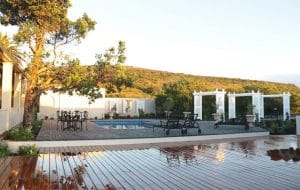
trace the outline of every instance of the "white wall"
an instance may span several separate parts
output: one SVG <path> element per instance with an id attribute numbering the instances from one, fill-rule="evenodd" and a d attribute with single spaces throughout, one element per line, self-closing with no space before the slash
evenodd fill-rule
<path id="1" fill-rule="evenodd" d="M 15 79 L 14 86 L 12 86 L 12 78 L 13 64 L 9 62 L 4 62 L 3 65 L 2 86 L 2 99 L 0 113 L 0 134 L 21 123 L 22 122 L 24 109 L 23 104 L 24 101 L 22 101 L 24 97 L 22 97 L 21 92 L 21 74 L 19 73 L 15 73 Z M 14 88 L 14 103 L 13 107 L 11 107 L 12 88 Z"/>
<path id="2" fill-rule="evenodd" d="M 102 98 L 96 99 L 94 103 L 89 104 L 88 98 L 83 96 L 73 95 L 71 96 L 65 93 L 64 94 L 54 93 L 50 91 L 46 94 L 42 95 L 40 99 L 40 110 L 38 115 L 40 119 L 46 116 L 56 118 L 56 111 L 59 110 L 73 111 L 77 110 L 82 111 L 88 111 L 90 118 L 98 117 L 99 118 L 103 118 L 105 113 L 109 113 L 115 104 L 117 108 L 116 113 L 123 115 L 129 115 L 134 116 L 138 115 L 138 111 L 136 106 L 138 101 L 145 101 L 144 112 L 147 113 L 155 113 L 155 104 L 153 99 L 131 98 Z M 126 112 L 126 107 L 127 109 L 129 104 L 131 106 Z"/>

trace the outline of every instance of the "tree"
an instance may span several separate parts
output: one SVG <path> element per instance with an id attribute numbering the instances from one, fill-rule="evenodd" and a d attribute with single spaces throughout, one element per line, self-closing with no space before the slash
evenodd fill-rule
<path id="1" fill-rule="evenodd" d="M 193 99 L 192 95 L 193 89 L 192 91 L 193 85 L 194 85 L 192 81 L 186 80 L 181 80 L 170 84 L 164 84 L 162 93 L 157 95 L 155 101 L 156 106 L 157 108 L 157 112 L 162 112 L 166 110 L 172 110 L 173 114 L 181 115 L 184 111 L 188 111 L 192 112 L 193 108 Z"/>
<path id="2" fill-rule="evenodd" d="M 119 91 L 123 85 L 128 86 L 129 81 L 128 80 L 124 73 L 124 69 L 122 66 L 126 59 L 125 54 L 125 42 L 120 41 L 117 48 L 113 47 L 109 48 L 102 54 L 97 54 L 96 56 L 97 60 L 95 65 L 89 66 L 81 66 L 78 59 L 74 59 L 67 62 L 67 65 L 57 68 L 56 71 L 57 80 L 60 81 L 60 85 L 53 89 L 54 91 L 67 92 L 70 94 L 76 93 L 80 95 L 84 95 L 88 97 L 92 101 L 101 96 L 99 92 L 99 88 L 106 88 L 108 93 Z M 67 75 L 64 73 L 68 73 Z"/>
<path id="3" fill-rule="evenodd" d="M 11 58 L 15 60 L 9 60 L 12 61 L 15 63 L 20 63 L 21 60 L 23 60 L 23 55 L 18 48 L 17 44 L 14 43 L 8 36 L 1 33 L 0 34 L 0 42 L 3 47 L 11 57 Z M 5 57 L 1 56 L 2 58 L 0 59 L 6 59 Z"/>
<path id="4" fill-rule="evenodd" d="M 58 62 L 57 49 L 61 46 L 85 38 L 88 32 L 94 29 L 96 22 L 89 18 L 87 14 L 83 14 L 83 16 L 75 21 L 72 21 L 67 18 L 67 12 L 71 5 L 70 0 L 17 0 L 0 0 L 0 23 L 6 26 L 11 25 L 18 26 L 18 31 L 14 38 L 18 43 L 23 45 L 29 49 L 28 54 L 30 60 L 26 70 L 27 86 L 24 107 L 24 118 L 23 120 L 24 126 L 30 126 L 33 116 L 34 116 L 33 109 L 38 103 L 40 95 L 49 89 L 56 88 L 61 84 L 57 76 L 58 72 L 55 66 Z"/>

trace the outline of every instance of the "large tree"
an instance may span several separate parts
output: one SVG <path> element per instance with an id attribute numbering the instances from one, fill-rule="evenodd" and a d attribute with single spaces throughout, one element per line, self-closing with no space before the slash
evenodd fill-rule
<path id="1" fill-rule="evenodd" d="M 96 22 L 89 18 L 87 14 L 83 14 L 82 17 L 74 21 L 69 20 L 67 16 L 67 12 L 71 5 L 70 0 L 0 0 L 0 20 L 2 25 L 14 25 L 18 27 L 18 32 L 13 38 L 19 43 L 29 48 L 29 63 L 26 69 L 27 88 L 26 92 L 24 108 L 24 126 L 29 126 L 32 120 L 34 107 L 38 104 L 40 95 L 47 90 L 55 88 L 61 84 L 61 82 L 57 76 L 58 72 L 56 66 L 59 57 L 56 51 L 59 46 L 70 43 L 74 41 L 79 41 L 86 36 L 88 32 L 94 29 Z"/>
<path id="2" fill-rule="evenodd" d="M 18 47 L 7 35 L 0 33 L 0 43 L 5 50 L 6 50 L 9 55 L 11 59 L 15 59 L 13 60 L 5 60 L 6 58 L 2 55 L 0 55 L 0 60 L 5 61 L 12 61 L 18 64 L 19 64 L 22 59 L 23 61 L 23 55 L 20 51 Z"/>

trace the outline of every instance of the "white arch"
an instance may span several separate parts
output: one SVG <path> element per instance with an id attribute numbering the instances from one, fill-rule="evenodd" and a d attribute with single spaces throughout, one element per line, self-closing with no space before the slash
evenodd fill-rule
<path id="1" fill-rule="evenodd" d="M 252 96 L 252 105 L 254 105 L 253 113 L 258 115 L 258 119 L 264 118 L 264 98 L 269 98 L 282 97 L 283 99 L 283 119 L 286 120 L 288 115 L 289 117 L 290 115 L 290 98 L 291 94 L 289 92 L 287 93 L 279 94 L 265 95 L 261 94 L 258 90 L 257 92 L 252 91 L 251 93 L 239 93 L 241 94 L 229 93 L 228 96 L 228 107 L 229 113 L 228 115 L 229 119 L 234 118 L 236 118 L 236 97 L 251 96 Z"/>
<path id="2" fill-rule="evenodd" d="M 251 93 L 241 93 L 237 94 L 233 93 L 234 94 L 229 93 L 228 96 L 228 100 L 229 113 L 228 115 L 229 119 L 234 118 L 236 118 L 236 97 L 242 97 L 251 96 L 252 98 L 252 105 L 254 105 L 253 112 L 253 113 L 258 115 L 259 121 L 261 117 L 261 106 L 263 106 L 261 102 L 261 94 L 258 90 L 257 92 L 252 91 Z"/>
<path id="3" fill-rule="evenodd" d="M 290 98 L 291 94 L 289 92 L 287 93 L 283 92 L 285 93 L 280 94 L 266 95 L 262 95 L 262 101 L 264 101 L 264 98 L 271 98 L 282 97 L 283 99 L 283 120 L 286 120 L 288 115 L 289 117 L 290 115 Z M 264 117 L 264 109 L 262 113 L 262 117 Z"/>
<path id="4" fill-rule="evenodd" d="M 202 96 L 213 95 L 217 96 L 216 97 L 216 113 L 223 115 L 223 119 L 225 119 L 225 95 L 226 93 L 224 89 L 220 91 L 217 88 L 216 91 L 202 92 L 195 92 L 193 93 L 194 97 L 194 113 L 197 114 L 198 114 L 198 119 L 201 119 L 202 121 Z"/>

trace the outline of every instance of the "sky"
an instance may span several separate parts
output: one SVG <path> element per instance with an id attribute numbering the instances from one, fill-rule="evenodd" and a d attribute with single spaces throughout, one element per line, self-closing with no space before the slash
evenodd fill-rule
<path id="1" fill-rule="evenodd" d="M 253 0 L 249 1 L 239 0 L 83 0 L 73 0 L 69 15 L 70 19 L 76 19 L 85 12 L 93 19 L 97 21 L 96 29 L 89 33 L 87 37 L 81 44 L 68 46 L 64 49 L 74 57 L 78 57 L 83 64 L 92 64 L 96 61 L 95 54 L 103 52 L 107 48 L 117 45 L 118 41 L 122 40 L 126 42 L 126 54 L 127 58 L 126 65 L 180 73 L 185 73 L 197 75 L 231 77 L 238 78 L 273 81 L 296 84 L 300 86 L 300 0 Z"/>

